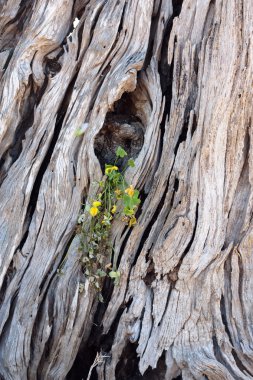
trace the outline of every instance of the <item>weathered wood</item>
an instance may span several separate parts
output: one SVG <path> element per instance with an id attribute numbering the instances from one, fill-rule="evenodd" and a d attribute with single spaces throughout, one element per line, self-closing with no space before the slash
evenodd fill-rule
<path id="1" fill-rule="evenodd" d="M 81 379 L 86 377 L 98 351 L 103 357 L 103 363 L 96 367 L 98 380 L 126 379 L 172 379 L 180 375 L 182 379 L 253 379 L 252 326 L 252 249 L 253 161 L 251 145 L 252 133 L 252 29 L 253 5 L 250 1 L 220 0 L 131 0 L 37 1 L 1 0 L 0 5 L 0 165 L 0 375 L 4 380 L 63 379 Z M 113 222 L 111 239 L 114 245 L 115 255 L 119 255 L 120 285 L 113 287 L 106 282 L 104 290 L 105 304 L 100 304 L 81 268 L 76 223 L 82 201 L 95 194 L 94 181 L 102 178 L 103 163 L 107 161 L 119 140 L 122 145 L 130 136 L 134 142 L 131 152 L 136 156 L 136 167 L 126 170 L 127 181 L 141 190 L 142 203 L 138 212 L 138 224 L 129 231 L 121 221 Z M 80 138 L 74 134 L 79 127 L 85 132 Z M 76 17 L 80 22 L 72 26 Z M 84 370 L 77 374 L 77 366 Z"/>

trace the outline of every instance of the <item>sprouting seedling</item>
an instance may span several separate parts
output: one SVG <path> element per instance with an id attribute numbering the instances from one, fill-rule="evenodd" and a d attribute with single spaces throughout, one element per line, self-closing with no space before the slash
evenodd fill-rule
<path id="1" fill-rule="evenodd" d="M 110 239 L 110 233 L 112 226 L 113 220 L 119 220 L 125 223 L 131 228 L 137 224 L 136 212 L 140 203 L 139 192 L 132 184 L 128 184 L 124 177 L 125 170 L 129 167 L 135 167 L 134 159 L 130 158 L 127 162 L 126 166 L 121 172 L 117 164 L 118 160 L 127 156 L 127 152 L 121 147 L 116 148 L 116 159 L 114 163 L 106 164 L 104 174 L 103 180 L 98 182 L 99 190 L 95 199 L 89 199 L 79 217 L 78 222 L 81 228 L 80 237 L 80 245 L 81 261 L 86 275 L 93 286 L 99 293 L 100 300 L 101 294 L 103 278 L 108 277 L 112 279 L 117 286 L 120 281 L 120 273 L 115 264 L 118 261 L 114 259 L 114 264 L 112 263 L 113 249 Z M 87 229 L 87 221 L 91 221 Z"/>

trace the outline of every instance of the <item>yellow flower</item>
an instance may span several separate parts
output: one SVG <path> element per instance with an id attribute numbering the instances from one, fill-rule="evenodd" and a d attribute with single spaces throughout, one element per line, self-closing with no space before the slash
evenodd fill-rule
<path id="1" fill-rule="evenodd" d="M 93 217 L 96 216 L 99 212 L 99 211 L 97 207 L 91 207 L 89 213 L 90 211 L 90 215 Z"/>
<path id="2" fill-rule="evenodd" d="M 121 190 L 120 189 L 116 189 L 115 192 L 115 193 L 117 196 L 121 195 Z"/>
<path id="3" fill-rule="evenodd" d="M 97 207 L 101 206 L 101 202 L 99 201 L 94 201 L 92 205 L 95 207 Z"/>
<path id="4" fill-rule="evenodd" d="M 137 223 L 137 221 L 135 217 L 136 216 L 131 216 L 129 223 L 130 228 L 131 227 Z"/>
<path id="5" fill-rule="evenodd" d="M 132 198 L 134 194 L 134 190 L 133 185 L 129 185 L 131 186 L 125 190 L 125 194 L 126 193 Z"/>
<path id="6" fill-rule="evenodd" d="M 113 171 L 118 171 L 118 167 L 116 166 L 108 166 L 105 170 L 105 174 L 107 174 L 107 175 L 111 173 Z"/>
<path id="7" fill-rule="evenodd" d="M 114 214 L 116 212 L 117 208 L 117 207 L 118 206 L 114 205 L 111 210 L 111 213 Z"/>

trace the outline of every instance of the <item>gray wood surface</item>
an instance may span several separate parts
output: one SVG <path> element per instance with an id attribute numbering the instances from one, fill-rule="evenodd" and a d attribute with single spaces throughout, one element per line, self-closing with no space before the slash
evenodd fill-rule
<path id="1" fill-rule="evenodd" d="M 36 0 L 0 0 L 0 320 L 0 377 L 5 380 L 64 380 L 71 368 L 69 379 L 81 379 L 88 373 L 97 352 L 105 357 L 96 369 L 99 380 L 149 379 L 171 380 L 180 375 L 183 380 L 253 379 L 252 323 L 253 283 L 253 222 L 252 88 L 253 62 L 252 38 L 253 2 L 249 0 Z M 105 291 L 106 303 L 101 305 L 81 269 L 76 221 L 83 201 L 95 193 L 93 182 L 102 178 L 103 173 L 95 151 L 100 131 L 115 116 L 125 115 L 143 130 L 145 138 L 135 137 L 143 145 L 137 147 L 136 167 L 127 170 L 127 180 L 141 190 L 142 203 L 139 210 L 138 223 L 131 231 L 126 231 L 124 223 L 114 221 L 111 237 L 115 251 L 119 255 L 120 285 Z M 72 367 L 76 356 L 88 366 L 79 378 Z M 109 338 L 106 348 L 100 343 L 93 344 L 98 313 L 100 337 Z M 77 138 L 75 132 L 80 127 L 85 133 Z M 56 273 L 61 265 L 64 274 Z M 91 346 L 96 353 L 90 355 Z M 73 26 L 76 17 L 80 22 Z"/>

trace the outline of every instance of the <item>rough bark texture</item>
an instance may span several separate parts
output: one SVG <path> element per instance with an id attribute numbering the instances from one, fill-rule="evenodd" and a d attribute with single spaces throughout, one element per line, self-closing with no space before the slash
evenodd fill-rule
<path id="1" fill-rule="evenodd" d="M 0 374 L 3 380 L 40 380 L 85 379 L 97 353 L 105 355 L 103 362 L 93 372 L 92 378 L 100 380 L 175 379 L 193 380 L 253 379 L 252 323 L 253 259 L 253 222 L 252 83 L 253 67 L 252 32 L 253 2 L 248 0 L 16 0 L 0 0 L 0 115 L 1 119 L 0 140 L 0 253 Z M 109 281 L 105 281 L 103 293 L 106 302 L 101 305 L 81 270 L 75 226 L 81 203 L 95 191 L 91 184 L 102 177 L 102 165 L 110 156 L 110 144 L 104 145 L 105 140 L 117 145 L 119 138 L 122 145 L 130 146 L 136 157 L 136 167 L 126 172 L 129 182 L 141 189 L 142 202 L 135 228 L 128 230 L 121 221 L 113 224 L 112 235 L 115 252 L 119 254 L 120 286 L 114 288 Z M 83 137 L 75 137 L 75 130 L 83 127 Z M 64 275 L 58 276 L 57 270 L 62 262 Z M 75 29 L 73 22 L 76 17 L 81 20 Z M 79 284 L 84 285 L 84 292 L 79 292 Z M 129 140 L 129 127 L 134 137 Z"/>

